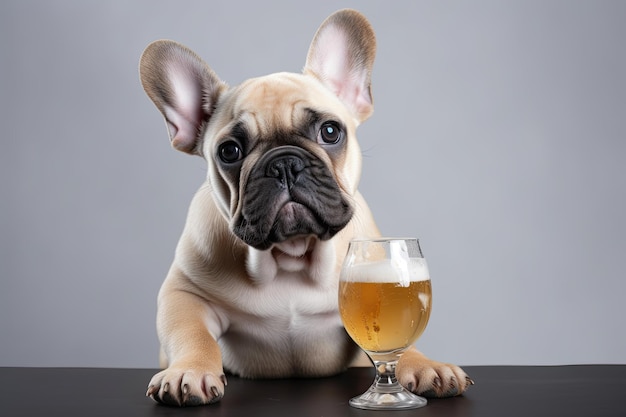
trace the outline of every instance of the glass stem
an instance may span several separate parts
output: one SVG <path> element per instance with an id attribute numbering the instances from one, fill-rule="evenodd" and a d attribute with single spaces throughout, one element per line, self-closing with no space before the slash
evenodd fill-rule
<path id="1" fill-rule="evenodd" d="M 374 382 L 374 385 L 377 391 L 390 393 L 395 392 L 402 391 L 402 386 L 397 382 L 396 373 L 397 360 L 389 361 L 380 361 L 374 360 L 375 370 L 376 368 L 376 374 Z"/>

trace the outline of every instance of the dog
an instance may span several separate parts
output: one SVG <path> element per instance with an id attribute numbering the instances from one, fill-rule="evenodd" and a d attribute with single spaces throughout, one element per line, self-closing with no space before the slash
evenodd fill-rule
<path id="1" fill-rule="evenodd" d="M 140 60 L 140 78 L 145 91 L 164 117 L 173 148 L 206 159 L 207 178 L 193 198 L 171 268 L 158 294 L 157 330 L 161 346 L 161 365 L 164 369 L 151 379 L 146 395 L 161 403 L 180 406 L 208 404 L 221 400 L 227 383 L 225 372 L 247 378 L 320 377 L 336 374 L 351 366 L 372 366 L 365 354 L 349 339 L 338 314 L 338 275 L 351 238 L 381 236 L 372 215 L 357 187 L 361 172 L 361 154 L 355 133 L 357 126 L 372 114 L 371 74 L 376 50 L 375 34 L 368 20 L 357 11 L 346 9 L 334 13 L 323 22 L 311 43 L 302 73 L 278 73 L 251 79 L 230 88 L 190 49 L 173 41 L 161 40 L 148 45 Z M 462 394 L 473 382 L 460 367 L 431 360 L 412 347 L 400 357 L 397 370 L 398 380 L 411 391 L 427 396 L 444 397 Z"/>

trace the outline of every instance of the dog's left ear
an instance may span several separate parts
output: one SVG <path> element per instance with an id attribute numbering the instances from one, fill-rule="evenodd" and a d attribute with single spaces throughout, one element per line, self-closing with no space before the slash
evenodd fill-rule
<path id="1" fill-rule="evenodd" d="M 227 87 L 204 61 L 188 48 L 176 42 L 167 40 L 161 40 L 152 43 L 146 48 L 140 60 L 140 78 L 145 91 L 165 118 L 172 145 L 175 149 L 192 154 L 199 153 L 199 142 L 203 127 L 213 114 L 214 108 L 220 95 Z"/>
<path id="2" fill-rule="evenodd" d="M 340 99 L 353 113 L 357 120 L 361 122 L 368 118 L 373 112 L 373 101 L 371 91 L 371 75 L 376 49 L 376 41 L 374 32 L 368 20 L 356 10 L 344 9 L 333 14 L 324 21 L 318 30 L 311 44 L 308 54 L 304 72 L 315 76 L 337 95 Z"/>

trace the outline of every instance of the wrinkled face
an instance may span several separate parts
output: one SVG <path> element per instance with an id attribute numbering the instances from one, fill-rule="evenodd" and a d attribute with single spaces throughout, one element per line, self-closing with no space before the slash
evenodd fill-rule
<path id="1" fill-rule="evenodd" d="M 232 231 L 247 244 L 261 250 L 270 248 L 274 244 L 293 238 L 313 235 L 323 240 L 329 239 L 350 221 L 353 211 L 351 197 L 356 190 L 360 174 L 361 159 L 355 132 L 357 123 L 338 98 L 314 78 L 302 74 L 280 73 L 247 81 L 223 94 L 204 135 L 203 153 L 208 162 L 208 178 L 221 211 L 229 221 Z"/>

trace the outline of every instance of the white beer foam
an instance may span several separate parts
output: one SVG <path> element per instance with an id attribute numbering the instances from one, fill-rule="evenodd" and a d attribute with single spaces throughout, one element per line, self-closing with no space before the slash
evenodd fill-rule
<path id="1" fill-rule="evenodd" d="M 430 278 L 427 264 L 425 258 L 411 258 L 398 260 L 390 259 L 386 259 L 372 262 L 360 263 L 342 271 L 342 281 L 361 282 L 396 283 L 406 286 L 411 282 L 417 282 L 429 280 Z"/>

